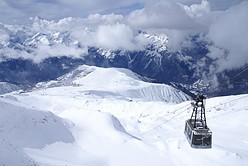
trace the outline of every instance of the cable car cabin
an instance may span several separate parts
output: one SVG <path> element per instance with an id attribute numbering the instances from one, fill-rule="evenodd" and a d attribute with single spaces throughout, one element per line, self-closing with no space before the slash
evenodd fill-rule
<path id="1" fill-rule="evenodd" d="M 205 112 L 205 102 L 206 98 L 202 95 L 200 96 L 198 96 L 195 103 L 192 103 L 193 107 L 193 111 L 190 119 L 186 120 L 184 134 L 185 132 L 185 135 L 192 148 L 211 148 L 212 146 L 212 134 L 211 130 L 207 127 Z"/>
<path id="2" fill-rule="evenodd" d="M 184 134 L 185 132 L 186 137 L 189 142 L 191 146 L 191 147 L 196 148 L 211 148 L 212 146 L 212 134 L 211 130 L 207 127 L 208 128 L 198 127 L 194 128 L 193 123 L 191 119 L 190 119 L 188 120 L 187 120 L 185 125 L 185 129 Z"/>

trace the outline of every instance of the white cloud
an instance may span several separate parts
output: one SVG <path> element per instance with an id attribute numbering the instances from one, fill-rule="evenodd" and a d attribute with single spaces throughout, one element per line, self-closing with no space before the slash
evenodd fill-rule
<path id="1" fill-rule="evenodd" d="M 57 21 L 50 21 L 38 18 L 37 17 L 32 19 L 32 23 L 28 26 L 8 26 L 8 28 L 4 27 L 0 28 L 0 46 L 2 47 L 0 50 L 1 59 L 9 58 L 18 58 L 31 59 L 38 63 L 48 57 L 63 56 L 67 56 L 75 58 L 80 58 L 88 53 L 88 47 L 98 47 L 107 50 L 126 50 L 131 51 L 144 49 L 151 41 L 142 34 L 140 34 L 129 26 L 124 23 L 123 16 L 110 14 L 111 15 L 105 15 L 95 14 L 83 19 L 67 18 Z M 20 43 L 16 43 L 10 44 L 10 36 L 13 36 L 11 40 L 16 40 L 15 36 Z M 9 43 L 8 46 L 4 47 L 2 43 Z"/>
<path id="2" fill-rule="evenodd" d="M 222 15 L 215 23 L 211 25 L 208 36 L 209 36 L 210 40 L 214 42 L 214 43 L 217 48 L 211 48 L 211 52 L 208 56 L 218 59 L 218 65 L 220 66 L 219 70 L 221 71 L 226 69 L 230 69 L 243 66 L 246 63 L 248 63 L 248 46 L 247 48 L 248 34 L 247 32 L 248 28 L 248 18 L 247 20 L 248 12 L 248 3 L 247 1 L 231 8 Z M 225 53 L 223 50 L 227 50 L 229 52 Z"/>
<path id="3" fill-rule="evenodd" d="M 65 20 L 65 24 L 61 24 L 61 20 L 57 23 L 64 26 L 59 26 L 65 31 L 70 31 L 70 37 L 72 40 L 80 42 L 80 45 L 84 47 L 92 47 L 96 46 L 104 49 L 111 50 L 139 50 L 144 48 L 151 41 L 146 38 L 142 34 L 138 34 L 136 30 L 131 28 L 128 24 L 125 24 L 124 16 L 120 15 L 116 15 L 112 14 L 106 15 L 95 14 L 91 15 L 84 19 L 76 19 L 72 21 L 68 24 L 69 23 Z M 56 27 L 56 23 L 52 26 Z M 72 27 L 67 27 L 70 25 Z M 56 28 L 51 29 L 56 30 Z"/>
<path id="4" fill-rule="evenodd" d="M 16 59 L 20 58 L 27 59 L 32 59 L 33 61 L 34 57 L 33 54 L 31 54 L 25 51 L 21 50 L 16 50 L 12 48 L 7 48 L 9 47 L 2 49 L 0 49 L 0 62 L 5 60 L 6 59 Z"/>
<path id="5" fill-rule="evenodd" d="M 144 9 L 134 11 L 129 15 L 128 20 L 130 24 L 134 27 L 151 31 L 162 31 L 167 34 L 169 38 L 168 47 L 171 51 L 177 50 L 185 44 L 186 40 L 189 35 L 194 35 L 202 33 L 207 33 L 211 24 L 216 20 L 220 13 L 210 10 L 210 5 L 208 1 L 204 0 L 197 4 L 193 4 L 189 6 L 181 4 L 176 1 L 172 0 L 156 0 L 146 4 Z"/>
<path id="6" fill-rule="evenodd" d="M 174 1 L 170 0 L 163 0 L 165 1 L 160 0 L 156 0 L 156 1 L 146 4 L 145 8 L 140 10 L 137 10 L 131 13 L 129 17 L 129 21 L 133 26 L 143 28 L 149 28 L 156 29 L 154 28 L 161 29 L 159 28 L 168 29 L 192 29 L 195 23 L 192 24 L 193 20 L 188 16 L 183 8 L 178 4 Z"/>
<path id="7" fill-rule="evenodd" d="M 184 5 L 184 8 L 187 13 L 192 17 L 201 17 L 209 13 L 210 11 L 210 6 L 208 2 L 209 1 L 204 0 L 199 4 L 193 4 L 190 6 L 188 6 Z"/>
<path id="8" fill-rule="evenodd" d="M 163 34 L 164 33 L 168 36 L 168 40 L 169 40 L 167 44 L 167 46 L 168 50 L 174 52 L 175 50 L 175 52 L 179 50 L 184 46 L 190 46 L 191 42 L 190 44 L 188 38 L 191 32 L 186 30 L 178 30 L 174 29 L 176 30 L 163 30 Z"/>
<path id="9" fill-rule="evenodd" d="M 143 41 L 140 36 L 135 36 L 135 35 L 132 29 L 128 26 L 124 24 L 120 24 L 118 23 L 114 25 L 103 25 L 99 26 L 96 32 L 96 36 L 95 41 L 96 45 L 102 48 L 116 50 L 116 49 L 125 50 L 137 50 L 141 49 L 145 47 L 145 46 L 141 45 L 145 43 L 141 42 L 140 44 L 140 41 Z"/>
<path id="10" fill-rule="evenodd" d="M 202 2 L 198 4 L 193 4 L 189 6 L 183 5 L 184 9 L 187 13 L 196 23 L 194 26 L 196 26 L 195 29 L 202 32 L 207 32 L 208 30 L 210 25 L 216 21 L 216 20 L 222 12 L 220 11 L 212 11 L 209 2 L 206 0 L 202 0 Z"/>
<path id="11" fill-rule="evenodd" d="M 85 49 L 90 46 L 97 46 L 106 49 L 139 50 L 144 48 L 150 41 L 142 35 L 137 33 L 137 29 L 141 30 L 145 30 L 153 34 L 159 34 L 163 33 L 169 36 L 168 49 L 175 51 L 179 50 L 183 46 L 191 44 L 187 41 L 188 35 L 203 34 L 208 34 L 209 42 L 214 42 L 215 46 L 211 47 L 209 56 L 215 59 L 218 59 L 218 63 L 222 70 L 231 67 L 242 66 L 247 60 L 247 48 L 245 44 L 247 41 L 247 12 L 248 6 L 246 1 L 241 4 L 226 11 L 217 11 L 224 2 L 227 7 L 238 3 L 242 0 L 215 0 L 151 0 L 123 0 L 119 1 L 113 0 L 103 1 L 91 0 L 93 1 L 79 0 L 25 0 L 21 1 L 9 0 L 2 0 L 0 3 L 0 14 L 4 17 L 0 17 L 0 21 L 9 21 L 15 19 L 22 22 L 24 18 L 32 17 L 37 15 L 48 19 L 55 19 L 55 21 L 44 20 L 35 18 L 32 20 L 33 24 L 30 24 L 30 30 L 27 35 L 33 35 L 38 32 L 41 32 L 48 35 L 53 35 L 55 32 L 68 33 L 68 40 L 79 42 L 81 48 L 66 44 L 49 46 L 38 46 L 35 59 L 41 59 L 47 56 L 55 56 L 56 52 L 59 56 L 65 53 L 77 57 L 86 52 Z M 145 2 L 144 8 L 132 12 L 127 16 L 118 14 L 96 14 L 105 10 L 111 11 L 111 9 L 120 8 L 135 4 Z M 0 28 L 0 44 L 7 43 L 10 37 L 6 29 Z M 14 53 L 14 50 L 8 50 L 12 57 L 18 56 L 18 53 Z M 33 58 L 30 54 L 25 52 L 24 57 Z M 83 18 L 63 18 L 68 16 L 79 17 L 83 16 Z M 225 50 L 229 51 L 228 56 Z M 64 19 L 56 20 L 60 18 Z"/>
<path id="12" fill-rule="evenodd" d="M 65 56 L 75 58 L 79 58 L 87 54 L 88 53 L 86 48 L 78 48 L 74 46 L 72 46 L 60 45 L 62 44 L 51 46 L 39 44 L 32 52 L 28 52 L 24 50 L 17 50 L 13 48 L 8 48 L 8 47 L 1 49 L 0 50 L 0 57 L 1 55 L 0 61 L 3 61 L 5 58 L 10 59 L 19 59 L 17 58 L 28 59 L 32 60 L 36 63 L 40 63 L 43 60 L 50 57 L 58 57 Z"/>
<path id="13" fill-rule="evenodd" d="M 208 0 L 209 3 L 211 7 L 211 10 L 222 11 L 226 10 L 232 6 L 236 5 L 245 0 Z M 193 4 L 197 4 L 201 2 L 203 0 L 178 0 L 176 1 L 189 6 Z"/>
<path id="14" fill-rule="evenodd" d="M 94 14 L 92 14 L 88 16 L 87 21 L 90 22 L 98 24 L 111 24 L 123 21 L 124 17 L 121 15 L 117 15 L 112 13 L 112 14 L 103 15 L 96 13 Z"/>
<path id="15" fill-rule="evenodd" d="M 137 10 L 131 13 L 128 18 L 129 23 L 134 27 L 151 31 L 163 32 L 169 36 L 168 48 L 172 51 L 180 50 L 180 47 L 191 44 L 187 40 L 189 35 L 203 34 L 208 36 L 209 42 L 213 42 L 214 46 L 209 47 L 210 53 L 208 56 L 216 60 L 219 67 L 218 71 L 242 66 L 248 62 L 248 49 L 247 45 L 248 35 L 247 31 L 248 27 L 248 1 L 245 1 L 239 4 L 240 1 L 238 0 L 231 2 L 230 0 L 225 2 L 229 4 L 238 4 L 238 5 L 232 7 L 226 11 L 220 11 L 212 10 L 211 4 L 213 5 L 217 5 L 224 2 L 220 0 L 216 1 L 209 1 L 205 0 L 199 1 L 195 0 L 196 4 L 192 4 L 188 3 L 184 0 L 175 1 L 171 0 L 156 0 L 146 4 L 144 8 L 140 10 Z M 189 4 L 191 5 L 184 5 Z"/>
<path id="16" fill-rule="evenodd" d="M 207 0 L 203 0 L 199 3 L 190 5 L 191 6 L 184 5 L 173 0 L 157 0 L 146 4 L 144 9 L 138 10 L 131 12 L 128 19 L 131 25 L 141 28 L 160 29 L 186 30 L 190 30 L 199 31 L 207 30 L 209 26 L 216 18 L 219 14 L 219 12 L 211 11 L 209 2 Z"/>
<path id="17" fill-rule="evenodd" d="M 33 61 L 38 63 L 47 58 L 52 57 L 56 57 L 65 56 L 75 58 L 79 58 L 87 54 L 88 53 L 86 48 L 78 48 L 72 45 L 73 46 L 68 46 L 61 44 L 50 46 L 44 45 L 40 44 L 42 45 L 38 45 L 37 49 L 33 50 L 35 51 L 34 55 L 36 56 L 32 57 Z"/>
<path id="18" fill-rule="evenodd" d="M 9 35 L 8 31 L 1 23 L 0 25 L 0 49 L 5 45 L 7 44 L 10 38 Z"/>

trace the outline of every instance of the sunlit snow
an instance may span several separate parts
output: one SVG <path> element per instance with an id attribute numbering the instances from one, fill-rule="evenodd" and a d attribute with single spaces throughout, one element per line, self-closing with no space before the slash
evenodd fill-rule
<path id="1" fill-rule="evenodd" d="M 211 149 L 192 149 L 184 136 L 184 124 L 191 114 L 190 98 L 182 92 L 167 85 L 162 85 L 144 82 L 135 74 L 128 70 L 111 68 L 107 69 L 87 66 L 81 66 L 72 72 L 53 81 L 39 84 L 30 92 L 15 92 L 0 96 L 0 165 L 13 166 L 39 165 L 44 166 L 141 166 L 189 166 L 195 164 L 203 166 L 215 165 L 236 166 L 244 166 L 248 164 L 248 125 L 247 118 L 248 112 L 247 95 L 230 96 L 207 99 L 206 112 L 208 126 L 213 131 L 213 145 Z"/>

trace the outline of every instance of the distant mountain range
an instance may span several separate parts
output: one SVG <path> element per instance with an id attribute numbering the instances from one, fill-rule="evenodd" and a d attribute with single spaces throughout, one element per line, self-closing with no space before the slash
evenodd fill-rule
<path id="1" fill-rule="evenodd" d="M 151 82 L 170 84 L 193 96 L 198 93 L 204 93 L 212 96 L 248 93 L 248 71 L 242 72 L 244 68 L 226 71 L 217 74 L 211 73 L 210 66 L 214 64 L 214 60 L 207 56 L 209 43 L 200 39 L 199 36 L 192 36 L 190 40 L 193 45 L 182 48 L 176 52 L 172 52 L 167 49 L 168 39 L 166 35 L 153 35 L 139 30 L 137 34 L 149 40 L 144 49 L 124 50 L 118 49 L 116 50 L 106 49 L 96 46 L 90 46 L 85 47 L 83 42 L 78 40 L 73 36 L 74 30 L 83 31 L 80 33 L 92 33 L 89 29 L 75 25 L 76 20 L 68 20 L 56 23 L 36 18 L 31 26 L 17 26 L 0 24 L 0 81 L 14 85 L 13 91 L 17 89 L 15 86 L 26 89 L 34 86 L 36 83 L 55 79 L 71 71 L 79 66 L 84 64 L 102 67 L 112 67 L 125 68 L 129 69 L 145 78 Z M 219 85 L 216 87 L 213 83 L 213 78 L 218 78 Z M 6 91 L 7 84 L 1 84 L 2 93 Z M 12 88 L 7 88 L 9 92 Z"/>

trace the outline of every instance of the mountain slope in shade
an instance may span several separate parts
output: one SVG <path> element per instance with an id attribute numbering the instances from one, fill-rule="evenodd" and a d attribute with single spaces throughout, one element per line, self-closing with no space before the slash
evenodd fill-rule
<path id="1" fill-rule="evenodd" d="M 22 89 L 20 88 L 22 87 L 18 87 L 17 85 L 6 82 L 0 82 L 0 94 L 3 94 L 18 90 Z"/>

